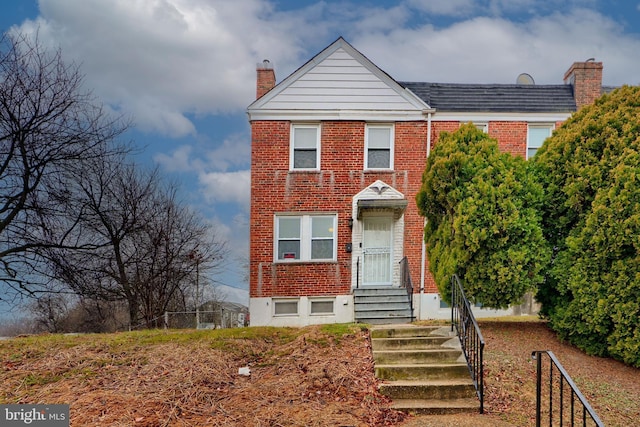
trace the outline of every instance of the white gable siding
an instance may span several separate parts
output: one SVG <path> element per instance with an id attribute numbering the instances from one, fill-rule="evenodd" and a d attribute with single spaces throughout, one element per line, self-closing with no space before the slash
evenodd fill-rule
<path id="1" fill-rule="evenodd" d="M 415 111 L 416 107 L 349 54 L 341 47 L 312 68 L 267 102 L 262 108 L 272 110 L 392 110 L 401 111 L 411 110 Z"/>

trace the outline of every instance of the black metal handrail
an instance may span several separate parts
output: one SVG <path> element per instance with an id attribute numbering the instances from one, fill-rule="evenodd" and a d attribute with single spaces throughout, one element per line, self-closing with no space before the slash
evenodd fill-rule
<path id="1" fill-rule="evenodd" d="M 472 311 L 470 302 L 466 297 L 462 285 L 458 276 L 454 274 L 451 279 L 451 324 L 452 332 L 455 329 L 461 345 L 480 403 L 480 413 L 484 413 L 484 383 L 483 354 L 485 342 L 478 324 Z"/>
<path id="2" fill-rule="evenodd" d="M 570 426 L 576 426 L 576 397 L 583 409 L 578 409 L 578 416 L 582 421 L 582 426 L 586 426 L 588 418 L 593 422 L 595 426 L 603 427 L 604 425 L 551 350 L 532 351 L 532 357 L 537 363 L 536 408 L 536 427 L 540 427 L 542 420 L 542 382 L 543 378 L 542 373 L 542 357 L 545 353 L 549 358 L 548 397 L 548 409 L 549 426 L 553 426 L 554 414 L 557 418 L 556 424 L 563 425 L 566 417 Z M 558 389 L 558 395 L 555 412 L 554 409 L 554 388 Z M 565 396 L 565 383 L 570 389 L 570 396 Z M 554 365 L 557 372 L 555 382 L 554 379 Z M 569 408 L 564 407 L 566 402 Z"/>
<path id="3" fill-rule="evenodd" d="M 410 272 L 408 260 L 405 255 L 400 262 L 401 286 L 405 288 L 408 294 L 411 311 L 411 321 L 415 320 L 414 319 L 413 302 L 413 287 Z"/>

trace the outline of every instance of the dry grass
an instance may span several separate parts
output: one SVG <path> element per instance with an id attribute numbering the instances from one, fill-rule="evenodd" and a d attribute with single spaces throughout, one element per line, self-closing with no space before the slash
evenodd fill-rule
<path id="1" fill-rule="evenodd" d="M 70 403 L 72 426 L 310 426 L 341 425 L 360 426 L 393 424 L 405 416 L 388 408 L 388 402 L 377 393 L 377 384 L 372 374 L 372 360 L 365 330 L 352 326 L 338 333 L 318 327 L 299 329 L 247 328 L 249 336 L 236 336 L 231 332 L 152 331 L 143 333 L 63 337 L 57 336 L 14 339 L 0 343 L 0 358 L 2 362 L 0 403 Z M 250 366 L 251 377 L 238 375 L 238 368 Z"/>
<path id="2" fill-rule="evenodd" d="M 608 427 L 635 425 L 640 417 L 640 371 L 611 360 L 589 357 L 572 347 L 559 343 L 543 322 L 480 321 L 486 341 L 486 415 L 407 417 L 389 408 L 389 402 L 378 394 L 367 331 L 353 325 L 300 328 L 249 328 L 219 331 L 153 331 L 98 335 L 24 337 L 0 342 L 0 403 L 67 403 L 71 405 L 71 419 L 74 426 L 401 426 L 533 426 L 535 403 L 535 365 L 530 356 L 534 349 L 552 349 Z M 250 366 L 251 377 L 238 376 L 238 367 Z"/>

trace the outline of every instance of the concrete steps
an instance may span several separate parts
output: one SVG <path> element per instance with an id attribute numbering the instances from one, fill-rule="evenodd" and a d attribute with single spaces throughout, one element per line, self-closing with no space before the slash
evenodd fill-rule
<path id="1" fill-rule="evenodd" d="M 413 320 L 411 304 L 407 291 L 403 288 L 387 287 L 367 287 L 357 288 L 353 290 L 354 300 L 354 312 L 356 322 L 375 324 L 390 324 L 409 323 Z"/>
<path id="2" fill-rule="evenodd" d="M 411 413 L 422 414 L 448 414 L 479 411 L 479 404 L 474 386 L 457 338 L 449 327 L 415 327 L 411 325 L 375 327 L 371 329 L 371 339 L 376 377 L 382 380 L 379 391 L 393 400 L 393 408 Z"/>

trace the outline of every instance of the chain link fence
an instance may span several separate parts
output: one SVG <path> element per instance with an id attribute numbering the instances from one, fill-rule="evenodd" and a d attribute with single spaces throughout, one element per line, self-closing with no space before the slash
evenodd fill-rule
<path id="1" fill-rule="evenodd" d="M 166 312 L 162 319 L 162 327 L 174 329 L 188 328 L 203 329 L 213 329 L 243 327 L 247 325 L 247 317 L 245 313 L 221 308 L 221 309 L 210 311 L 200 311 Z"/>

